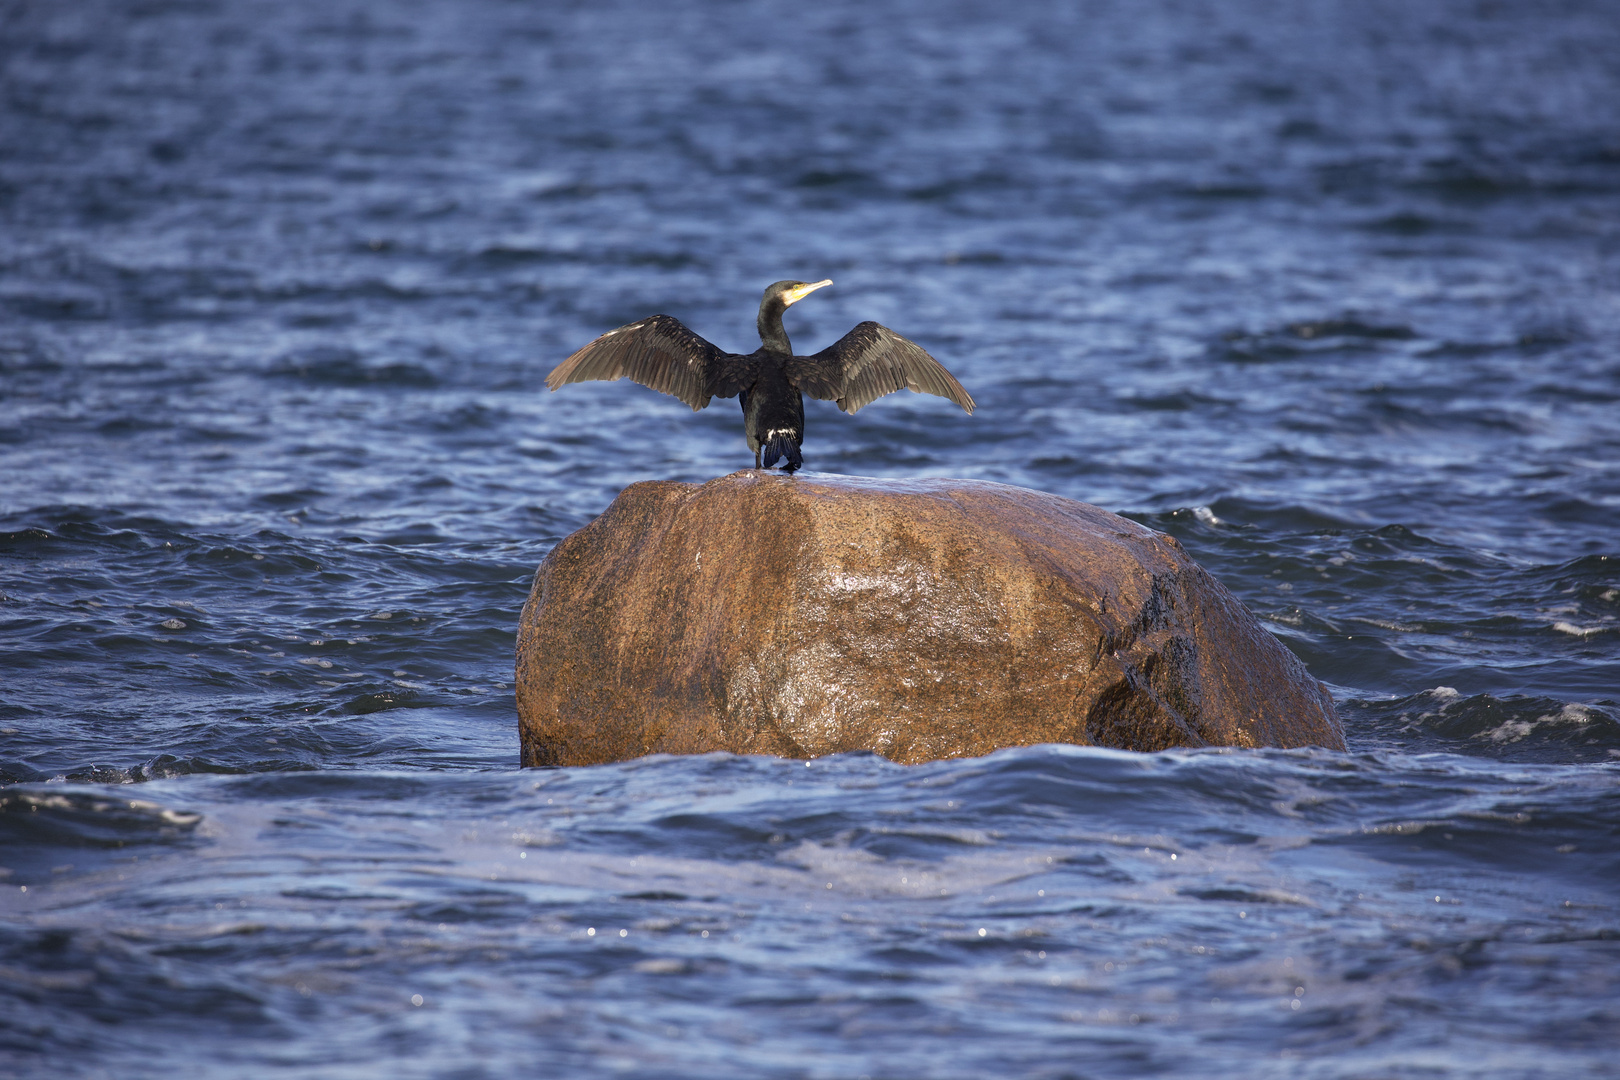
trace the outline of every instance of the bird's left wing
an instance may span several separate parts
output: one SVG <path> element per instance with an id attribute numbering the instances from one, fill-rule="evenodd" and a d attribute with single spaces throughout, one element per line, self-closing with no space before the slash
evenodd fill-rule
<path id="1" fill-rule="evenodd" d="M 789 380 L 804 393 L 819 399 L 836 401 L 839 408 L 851 414 L 880 397 L 902 389 L 937 395 L 951 400 L 971 415 L 976 403 L 952 375 L 918 345 L 875 322 L 861 322 L 835 344 L 809 357 L 795 357 L 783 368 Z"/>
<path id="2" fill-rule="evenodd" d="M 596 380 L 612 381 L 626 376 L 641 384 L 680 399 L 696 412 L 708 405 L 713 392 L 710 385 L 723 358 L 730 356 L 671 316 L 659 314 L 619 328 L 602 335 L 573 354 L 547 376 L 545 385 L 553 391 L 568 383 Z"/>

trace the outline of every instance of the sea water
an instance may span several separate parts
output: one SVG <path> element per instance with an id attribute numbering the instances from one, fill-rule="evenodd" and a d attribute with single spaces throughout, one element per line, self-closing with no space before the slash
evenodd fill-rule
<path id="1" fill-rule="evenodd" d="M 1620 1043 L 1620 11 L 1602 2 L 731 3 L 21 1 L 0 13 L 0 1074 L 33 1077 L 1611 1077 Z M 544 374 L 593 335 L 662 310 L 727 350 L 751 351 L 759 290 L 780 278 L 835 280 L 787 315 L 795 347 L 810 353 L 870 318 L 920 342 L 967 385 L 979 410 L 903 393 L 848 416 L 808 403 L 807 468 L 836 474 L 993 479 L 1095 503 L 1175 535 L 1332 689 L 1350 750 L 1126 752 L 1046 745 L 909 768 L 860 754 L 806 762 L 719 755 L 520 771 L 511 672 L 515 623 L 538 561 L 635 480 L 703 481 L 752 464 L 734 401 L 699 412 L 626 382 L 543 390 Z"/>

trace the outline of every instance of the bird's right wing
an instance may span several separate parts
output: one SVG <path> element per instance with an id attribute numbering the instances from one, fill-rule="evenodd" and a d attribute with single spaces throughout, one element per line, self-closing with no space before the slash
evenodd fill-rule
<path id="1" fill-rule="evenodd" d="M 971 414 L 976 404 L 959 382 L 920 346 L 873 321 L 861 322 L 835 344 L 809 357 L 794 357 L 784 369 L 790 381 L 804 393 L 823 400 L 835 400 L 839 408 L 851 415 L 877 398 L 902 389 L 935 395 L 949 399 Z"/>
<path id="2" fill-rule="evenodd" d="M 659 314 L 619 328 L 602 335 L 573 354 L 548 375 L 545 383 L 552 392 L 569 383 L 597 380 L 609 381 L 627 377 L 645 386 L 676 397 L 696 411 L 707 406 L 714 391 L 712 387 L 728 355 L 671 316 Z"/>

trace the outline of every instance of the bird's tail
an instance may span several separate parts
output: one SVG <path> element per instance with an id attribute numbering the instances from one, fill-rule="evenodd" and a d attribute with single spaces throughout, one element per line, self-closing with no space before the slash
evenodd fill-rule
<path id="1" fill-rule="evenodd" d="M 785 458 L 786 462 L 782 470 L 790 474 L 801 467 L 803 462 L 802 456 L 798 443 L 790 429 L 771 429 L 761 447 L 763 468 L 773 467 L 778 460 Z"/>

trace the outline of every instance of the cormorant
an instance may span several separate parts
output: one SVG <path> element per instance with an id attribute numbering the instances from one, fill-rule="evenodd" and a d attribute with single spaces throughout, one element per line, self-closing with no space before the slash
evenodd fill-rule
<path id="1" fill-rule="evenodd" d="M 781 281 L 766 287 L 756 321 L 762 347 L 748 355 L 725 353 L 669 315 L 659 314 L 610 331 L 574 353 L 547 376 L 546 385 L 553 391 L 568 383 L 628 377 L 641 384 L 679 398 L 697 412 L 708 405 L 712 397 L 740 396 L 747 442 L 755 454 L 755 468 L 770 467 L 785 457 L 784 471 L 790 473 L 802 466 L 803 395 L 834 402 L 850 415 L 875 399 L 904 388 L 948 398 L 971 415 L 975 402 L 952 375 L 919 346 L 875 322 L 863 321 L 830 347 L 810 356 L 795 356 L 781 319 L 787 307 L 832 281 L 813 282 Z"/>

